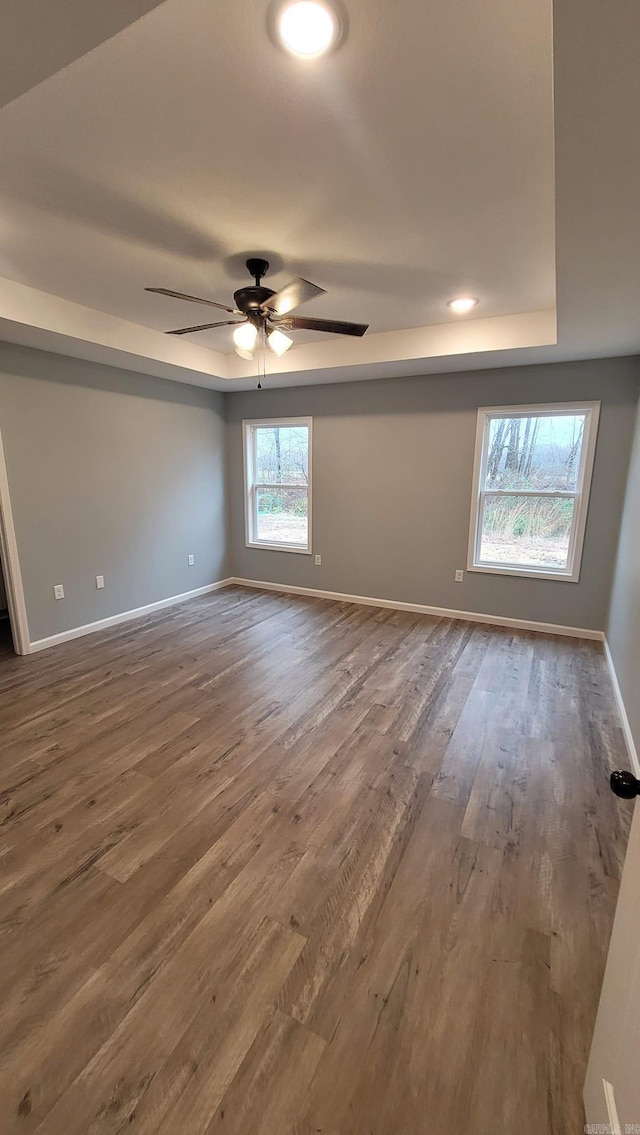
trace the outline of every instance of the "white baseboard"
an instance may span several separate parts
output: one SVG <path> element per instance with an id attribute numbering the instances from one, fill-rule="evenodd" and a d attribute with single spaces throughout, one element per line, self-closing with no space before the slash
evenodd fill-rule
<path id="1" fill-rule="evenodd" d="M 637 750 L 616 672 L 613 657 L 608 642 L 605 636 L 604 641 L 604 652 L 614 693 L 632 768 L 636 777 L 640 778 L 640 757 Z"/>
<path id="2" fill-rule="evenodd" d="M 337 601 L 432 615 L 441 618 L 457 619 L 523 630 L 529 630 L 562 636 L 604 641 L 604 631 L 580 628 L 465 611 L 456 610 L 342 593 L 240 578 L 230 578 L 226 583 L 257 589 L 304 595 Z"/>
<path id="3" fill-rule="evenodd" d="M 604 641 L 603 631 L 519 619 L 404 602 L 241 578 L 231 577 L 206 586 L 87 624 L 30 643 L 30 654 L 142 616 L 148 613 L 233 585 L 270 591 L 303 595 L 335 601 L 426 614 L 437 617 L 483 623 L 510 628 L 599 641 Z M 613 666 L 609 653 L 607 659 L 616 691 L 616 696 L 622 704 Z M 625 712 L 623 720 L 628 724 Z"/>
<path id="4" fill-rule="evenodd" d="M 89 624 L 82 625 L 30 643 L 29 653 L 34 653 L 89 634 L 99 631 L 142 616 L 151 612 L 183 602 L 187 600 L 213 592 L 235 582 L 233 579 L 225 579 L 179 595 L 166 598 L 141 607 L 107 617 Z"/>

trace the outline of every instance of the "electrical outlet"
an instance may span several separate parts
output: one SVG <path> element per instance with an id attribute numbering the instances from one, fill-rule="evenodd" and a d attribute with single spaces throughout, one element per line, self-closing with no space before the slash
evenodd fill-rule
<path id="1" fill-rule="evenodd" d="M 64 587 L 61 583 L 57 585 L 54 585 L 54 599 L 59 600 L 64 599 L 65 595 L 64 594 Z"/>
<path id="2" fill-rule="evenodd" d="M 315 565 L 317 566 L 321 566 L 322 562 L 322 557 L 320 554 L 316 554 L 315 557 Z"/>
<path id="3" fill-rule="evenodd" d="M 103 575 L 96 575 L 96 589 L 100 589 L 104 588 L 105 584 Z"/>
<path id="4" fill-rule="evenodd" d="M 464 576 L 464 571 L 461 569 L 455 569 L 455 582 L 463 582 Z"/>
<path id="5" fill-rule="evenodd" d="M 188 565 L 190 566 L 194 566 L 195 562 L 195 557 L 193 554 L 189 554 L 188 557 Z"/>

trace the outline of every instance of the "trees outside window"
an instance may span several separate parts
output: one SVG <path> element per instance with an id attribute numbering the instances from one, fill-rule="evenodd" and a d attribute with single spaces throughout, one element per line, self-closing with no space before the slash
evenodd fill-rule
<path id="1" fill-rule="evenodd" d="M 284 419 L 278 421 L 244 422 L 246 545 L 294 551 L 311 552 L 310 515 L 311 419 Z"/>
<path id="2" fill-rule="evenodd" d="M 503 408 L 484 408 L 479 410 L 468 569 L 578 580 L 598 421 L 599 403 L 585 403 Z"/>

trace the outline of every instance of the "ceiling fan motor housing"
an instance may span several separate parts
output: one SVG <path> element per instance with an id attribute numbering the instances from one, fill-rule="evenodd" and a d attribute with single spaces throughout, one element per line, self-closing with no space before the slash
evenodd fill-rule
<path id="1" fill-rule="evenodd" d="M 251 319 L 252 316 L 263 316 L 261 309 L 261 305 L 274 294 L 274 290 L 260 286 L 249 286 L 238 290 L 234 294 L 234 299 L 237 309 Z"/>

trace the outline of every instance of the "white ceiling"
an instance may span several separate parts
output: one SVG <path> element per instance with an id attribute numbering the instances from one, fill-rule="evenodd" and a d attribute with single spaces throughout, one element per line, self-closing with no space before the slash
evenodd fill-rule
<path id="1" fill-rule="evenodd" d="M 539 358 L 622 353 L 639 348 L 636 206 L 640 164 L 631 141 L 624 159 L 620 141 L 640 106 L 635 58 L 640 42 L 640 5 L 623 0 L 602 14 L 601 0 L 556 0 L 554 38 L 547 0 L 452 0 L 426 6 L 421 0 L 347 0 L 350 33 L 337 54 L 309 65 L 278 51 L 266 34 L 266 0 L 167 0 L 0 111 L 0 278 L 0 332 L 4 337 L 222 389 L 252 385 L 251 368 L 234 356 L 228 328 L 176 341 L 161 330 L 201 321 L 203 308 L 144 293 L 145 285 L 164 286 L 229 302 L 234 289 L 249 279 L 241 264 L 248 253 L 266 254 L 275 269 L 266 282 L 276 288 L 298 273 L 328 289 L 304 313 L 370 322 L 363 341 L 296 334 L 296 345 L 277 366 L 274 385 L 484 366 Z M 482 301 L 471 319 L 451 316 L 445 300 L 460 291 L 477 295 Z M 556 171 L 554 175 L 553 45 L 556 71 Z M 626 160 L 630 186 L 620 183 L 620 164 Z M 593 138 L 611 163 L 604 167 Z M 152 4 L 138 0 L 131 15 Z"/>
<path id="2" fill-rule="evenodd" d="M 4 106 L 112 36 L 158 5 L 162 0 L 109 0 L 108 4 L 99 0 L 56 0 L 55 4 L 43 4 L 41 0 L 2 0 L 0 91 L 0 106 Z"/>

